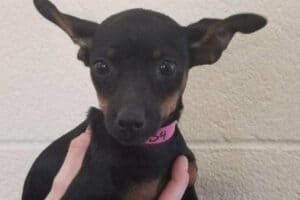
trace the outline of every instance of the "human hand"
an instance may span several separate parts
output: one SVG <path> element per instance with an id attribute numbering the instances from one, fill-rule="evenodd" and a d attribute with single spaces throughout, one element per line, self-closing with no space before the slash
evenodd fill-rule
<path id="1" fill-rule="evenodd" d="M 91 130 L 87 129 L 86 131 L 72 140 L 69 147 L 65 160 L 57 175 L 55 177 L 50 191 L 45 200 L 57 200 L 61 199 L 67 190 L 72 181 L 78 173 L 80 169 L 91 138 Z M 189 181 L 188 167 L 188 163 L 187 158 L 183 156 L 179 156 L 176 160 L 173 166 L 172 171 L 171 179 L 162 193 L 159 198 L 159 200 L 180 200 L 184 193 Z"/>
<path id="2" fill-rule="evenodd" d="M 57 200 L 61 199 L 67 190 L 69 186 L 75 177 L 78 173 L 81 167 L 83 159 L 89 145 L 91 137 L 91 130 L 87 127 L 86 131 L 75 138 L 70 142 L 69 148 L 63 164 L 54 179 L 50 191 L 45 200 Z"/>
<path id="3" fill-rule="evenodd" d="M 188 161 L 186 157 L 184 156 L 179 156 L 174 163 L 172 168 L 172 172 L 171 179 L 163 191 L 159 198 L 159 200 L 181 200 L 187 187 L 189 182 L 188 165 Z"/>

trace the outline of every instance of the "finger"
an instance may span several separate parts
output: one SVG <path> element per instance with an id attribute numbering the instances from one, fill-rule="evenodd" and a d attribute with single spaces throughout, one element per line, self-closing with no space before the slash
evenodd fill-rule
<path id="1" fill-rule="evenodd" d="M 176 159 L 176 160 L 173 166 L 172 171 L 172 175 L 171 179 L 162 193 L 159 199 L 160 200 L 180 200 L 182 197 L 185 191 L 189 181 L 188 166 L 188 161 L 186 157 L 185 156 L 181 156 Z"/>
<path id="2" fill-rule="evenodd" d="M 81 167 L 83 159 L 88 147 L 89 143 L 90 143 L 91 133 L 90 129 L 87 129 L 85 132 L 73 139 L 70 143 L 68 151 L 65 160 L 58 173 L 54 179 L 51 190 L 46 199 L 47 200 L 55 200 L 59 199 L 63 196 L 71 182 L 78 173 Z"/>

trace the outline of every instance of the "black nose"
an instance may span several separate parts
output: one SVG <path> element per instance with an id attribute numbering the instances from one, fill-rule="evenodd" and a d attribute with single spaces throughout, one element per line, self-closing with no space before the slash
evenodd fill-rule
<path id="1" fill-rule="evenodd" d="M 119 129 L 123 130 L 132 131 L 138 131 L 144 128 L 145 123 L 143 115 L 137 112 L 124 112 L 120 113 L 118 118 L 117 120 L 117 124 L 119 128 Z"/>

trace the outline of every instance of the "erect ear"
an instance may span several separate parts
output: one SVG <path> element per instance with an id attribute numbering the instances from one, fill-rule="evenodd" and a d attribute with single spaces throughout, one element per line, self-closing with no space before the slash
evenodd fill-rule
<path id="1" fill-rule="evenodd" d="M 46 18 L 54 23 L 70 36 L 74 43 L 80 46 L 78 54 L 78 59 L 83 61 L 86 66 L 90 65 L 89 64 L 89 49 L 91 45 L 92 38 L 98 25 L 97 23 L 92 22 L 74 17 L 60 12 L 50 1 L 46 0 L 34 0 L 34 4 L 38 11 Z"/>
<path id="2" fill-rule="evenodd" d="M 262 28 L 267 24 L 267 20 L 263 17 L 258 15 L 252 14 L 237 14 L 229 17 L 223 20 L 219 19 L 210 19 L 206 18 L 199 21 L 186 27 L 187 35 L 188 33 L 190 52 L 190 67 L 197 65 L 208 64 L 213 64 L 221 57 L 222 53 L 227 47 L 234 34 L 237 32 L 248 34 L 256 31 Z"/>

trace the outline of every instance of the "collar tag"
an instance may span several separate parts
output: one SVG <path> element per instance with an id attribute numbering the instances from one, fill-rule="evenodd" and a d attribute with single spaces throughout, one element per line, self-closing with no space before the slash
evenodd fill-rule
<path id="1" fill-rule="evenodd" d="M 167 141 L 173 136 L 175 132 L 175 128 L 177 123 L 177 121 L 174 121 L 174 122 L 166 126 L 159 129 L 153 136 L 149 137 L 145 143 L 146 144 L 152 145 L 153 144 L 158 144 L 163 143 Z"/>

